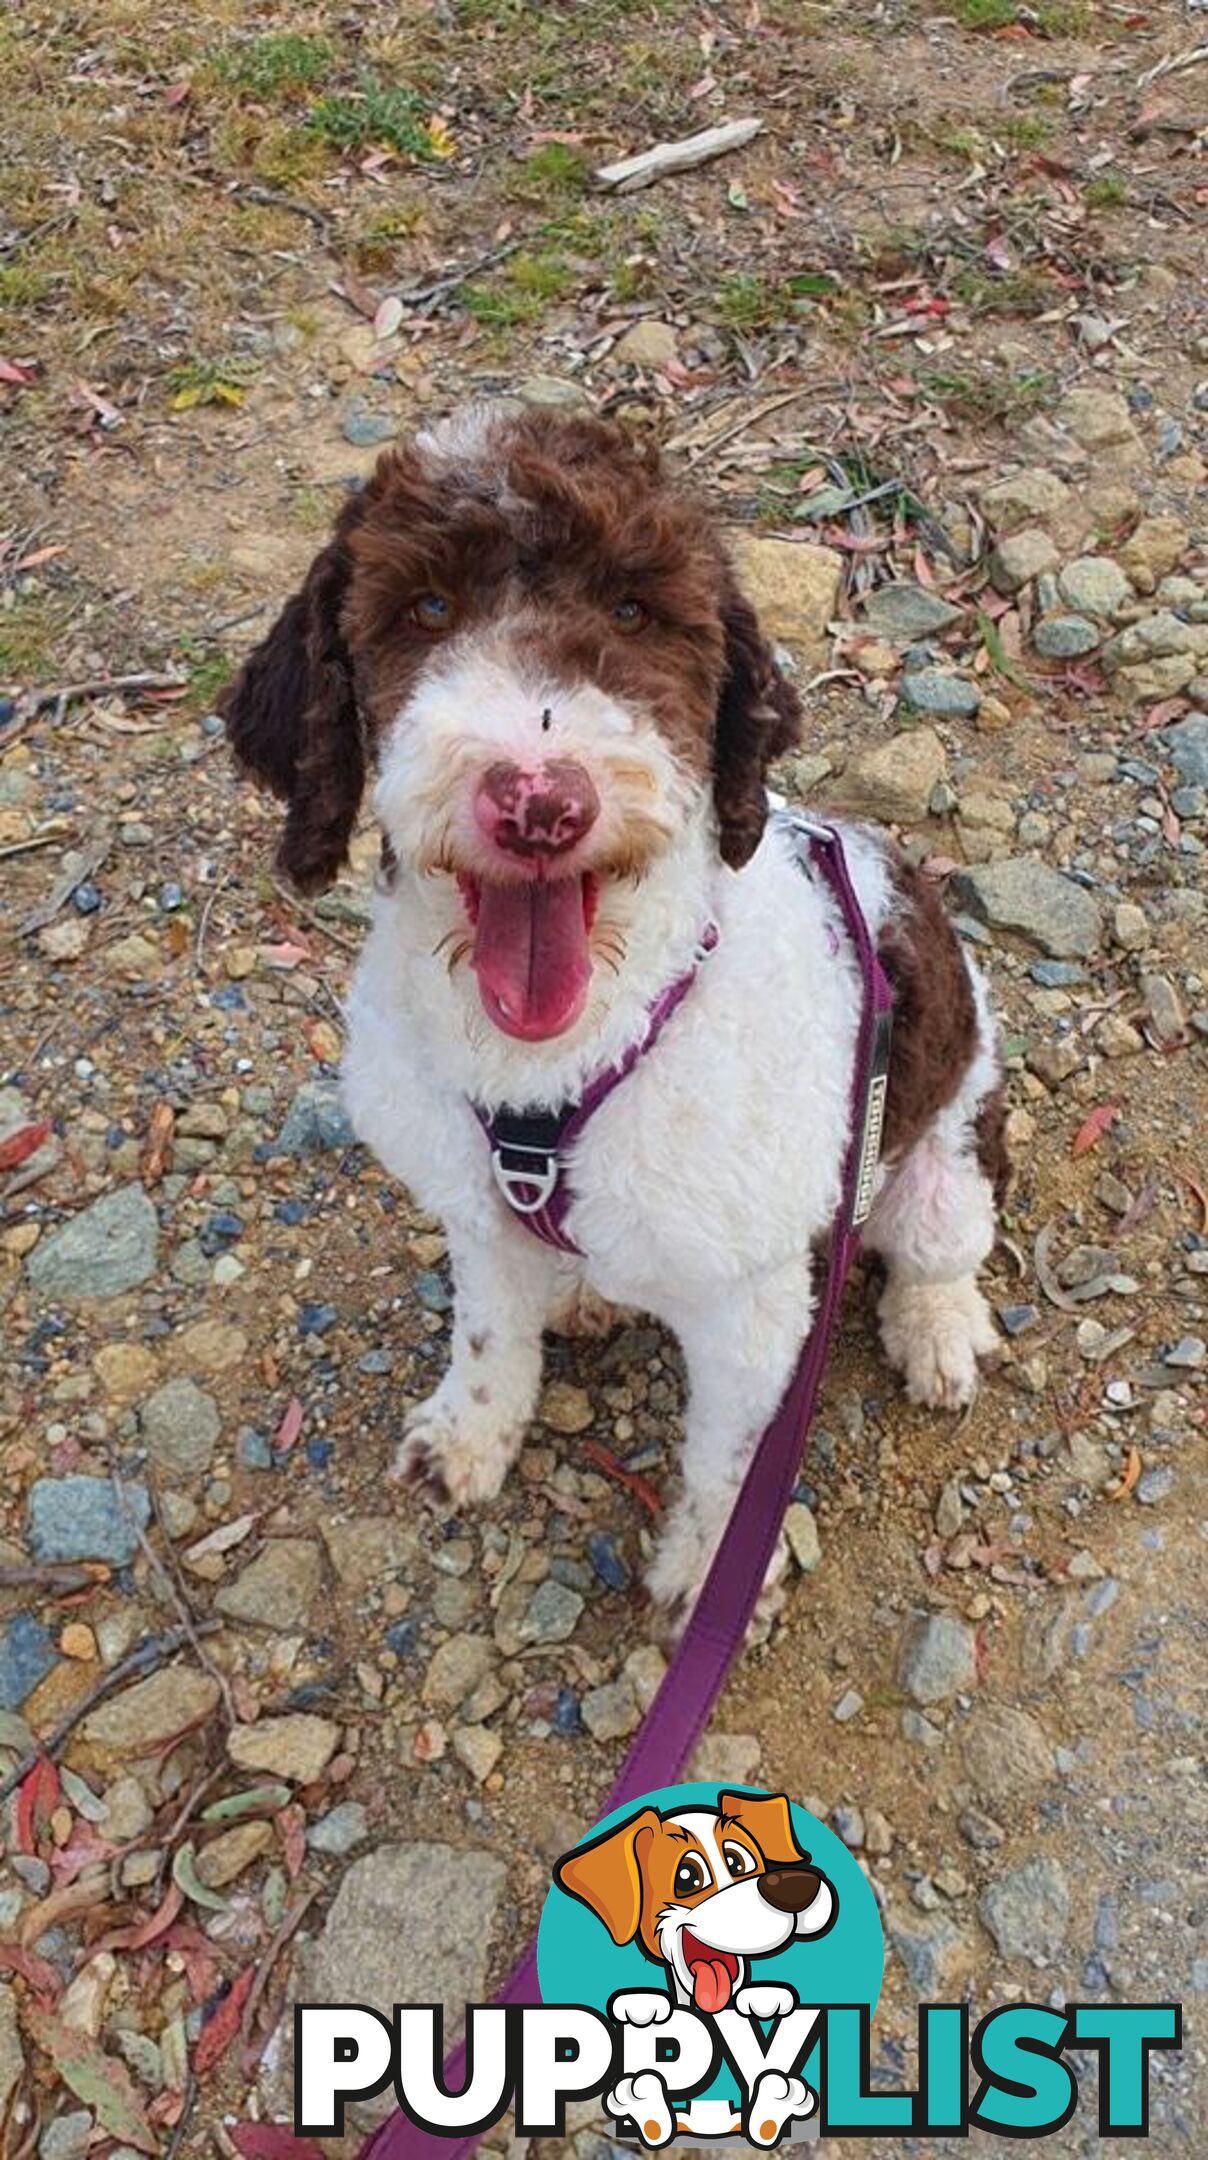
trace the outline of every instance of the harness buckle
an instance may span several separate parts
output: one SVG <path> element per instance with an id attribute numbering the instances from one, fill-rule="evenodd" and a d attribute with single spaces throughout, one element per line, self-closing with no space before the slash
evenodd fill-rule
<path id="1" fill-rule="evenodd" d="M 560 1176 L 557 1154 L 545 1148 L 514 1142 L 506 1142 L 492 1149 L 491 1162 L 494 1177 L 507 1204 L 517 1213 L 524 1215 L 539 1215 L 553 1196 Z M 531 1169 L 505 1161 L 505 1155 L 529 1157 L 536 1167 Z"/>

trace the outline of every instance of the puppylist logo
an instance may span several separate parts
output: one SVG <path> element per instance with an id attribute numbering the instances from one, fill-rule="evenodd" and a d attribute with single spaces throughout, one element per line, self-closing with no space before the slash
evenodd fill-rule
<path id="1" fill-rule="evenodd" d="M 1072 2118 L 1080 2097 L 1072 2053 L 1097 2056 L 1099 2136 L 1147 2136 L 1149 2051 L 1182 2044 L 1178 2004 L 1003 2005 L 973 2025 L 966 2002 L 920 2006 L 916 2090 L 872 2090 L 870 2029 L 881 1987 L 884 1945 L 876 1897 L 855 1859 L 831 1829 L 783 1795 L 689 1783 L 626 1805 L 557 1862 L 537 1941 L 540 2004 L 467 2006 L 465 2076 L 456 2092 L 444 2089 L 442 2007 L 395 2005 L 393 2018 L 360 2004 L 295 2008 L 295 2133 L 305 2137 L 342 2135 L 345 2105 L 394 2087 L 402 2111 L 420 2130 L 454 2138 L 485 2132 L 513 2108 L 519 2137 L 563 2136 L 567 2103 L 598 2097 L 617 2138 L 651 2150 L 692 2138 L 768 2149 L 801 2136 L 813 2117 L 824 2136 L 965 2135 L 973 2128 L 1015 2139 L 1051 2136 Z"/>

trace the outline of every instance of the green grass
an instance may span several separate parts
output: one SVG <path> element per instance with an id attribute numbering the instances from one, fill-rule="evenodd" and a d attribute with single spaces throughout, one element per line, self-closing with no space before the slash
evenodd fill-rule
<path id="1" fill-rule="evenodd" d="M 1084 203 L 1090 208 L 1106 208 L 1122 206 L 1129 201 L 1130 193 L 1128 180 L 1124 174 L 1113 170 L 1108 170 L 1094 176 L 1087 184 L 1083 192 Z"/>
<path id="2" fill-rule="evenodd" d="M 188 694 L 190 702 L 203 712 L 212 709 L 218 693 L 232 675 L 232 663 L 225 653 L 201 641 L 187 638 L 181 641 L 180 657 L 188 675 Z"/>
<path id="3" fill-rule="evenodd" d="M 552 204 L 571 201 L 581 195 L 588 183 L 590 167 L 586 154 L 574 145 L 550 143 L 541 146 L 530 158 L 514 161 L 505 184 L 508 196 L 519 200 Z"/>
<path id="4" fill-rule="evenodd" d="M 245 357 L 227 355 L 214 358 L 193 357 L 169 369 L 166 379 L 174 411 L 186 411 L 205 406 L 237 407 L 244 402 L 248 388 L 258 370 L 258 363 Z"/>
<path id="5" fill-rule="evenodd" d="M 224 47 L 214 56 L 213 67 L 218 78 L 263 99 L 271 99 L 316 86 L 330 75 L 339 58 L 337 48 L 328 38 L 289 32 L 269 33 L 243 45 Z"/>
<path id="6" fill-rule="evenodd" d="M 1007 145 L 1013 149 L 1023 151 L 1039 148 L 1051 138 L 1053 130 L 1051 121 L 1043 115 L 1025 113 L 1009 116 L 999 124 L 996 131 Z"/>
<path id="7" fill-rule="evenodd" d="M 991 31 L 1006 27 L 1014 22 L 1018 15 L 1017 0 L 955 0 L 953 11 L 963 26 L 969 29 Z"/>
<path id="8" fill-rule="evenodd" d="M 568 292 L 574 277 L 569 265 L 556 253 L 519 253 L 513 256 L 490 283 L 474 283 L 466 286 L 464 298 L 468 312 L 485 327 L 504 328 L 534 324 L 542 319 L 548 305 Z"/>
<path id="9" fill-rule="evenodd" d="M 1025 370 L 1011 376 L 988 369 L 945 370 L 930 369 L 919 371 L 916 380 L 924 396 L 963 417 L 976 420 L 1015 421 L 1038 411 L 1050 402 L 1053 394 L 1052 379 L 1045 370 Z"/>
<path id="10" fill-rule="evenodd" d="M 311 108 L 307 124 L 328 146 L 347 153 L 370 145 L 387 147 L 401 153 L 429 159 L 438 156 L 424 113 L 424 107 L 417 93 L 406 85 L 384 83 L 374 73 L 362 71 L 356 91 L 331 93 Z"/>
<path id="11" fill-rule="evenodd" d="M 1053 289 L 1043 274 L 1035 269 L 1024 268 L 994 277 L 973 269 L 960 272 L 954 283 L 954 293 L 974 314 L 986 316 L 1029 317 L 1043 313 L 1053 300 Z"/>
<path id="12" fill-rule="evenodd" d="M 0 685 L 23 686 L 53 679 L 58 648 L 63 631 L 63 605 L 43 593 L 18 593 L 12 607 L 0 610 Z"/>
<path id="13" fill-rule="evenodd" d="M 782 279 L 773 279 L 753 273 L 739 273 L 722 280 L 717 289 L 716 304 L 721 320 L 736 331 L 756 332 L 768 329 L 808 311 L 818 300 L 833 297 L 840 289 L 838 280 L 826 272 L 801 272 Z"/>

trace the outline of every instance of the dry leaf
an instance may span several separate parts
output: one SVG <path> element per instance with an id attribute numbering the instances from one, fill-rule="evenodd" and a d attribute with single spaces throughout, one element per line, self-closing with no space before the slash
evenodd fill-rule
<path id="1" fill-rule="evenodd" d="M 51 2012 L 28 2007 L 23 2015 L 26 2028 L 38 2047 L 49 2057 L 62 2081 L 95 2115 L 102 2128 L 115 2140 L 147 2154 L 157 2154 L 160 2146 L 124 2064 L 106 2053 L 90 2035 L 67 2026 Z"/>

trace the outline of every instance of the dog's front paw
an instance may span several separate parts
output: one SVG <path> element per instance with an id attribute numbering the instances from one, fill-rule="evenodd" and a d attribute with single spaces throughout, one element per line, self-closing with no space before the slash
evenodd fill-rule
<path id="1" fill-rule="evenodd" d="M 798 1997 L 790 1986 L 773 1983 L 758 1983 L 745 1986 L 735 1993 L 735 2007 L 743 2017 L 763 2020 L 784 2017 L 797 2007 Z"/>
<path id="2" fill-rule="evenodd" d="M 616 2118 L 631 2117 L 642 2141 L 647 2147 L 659 2147 L 669 2142 L 675 2129 L 675 2118 L 669 2102 L 665 2082 L 656 2070 L 647 2070 L 621 2079 L 606 2098 L 607 2111 Z"/>
<path id="3" fill-rule="evenodd" d="M 390 1476 L 423 1485 L 458 1507 L 489 1501 L 497 1496 L 522 1442 L 524 1429 L 501 1430 L 489 1419 L 489 1407 L 464 1403 L 448 1377 L 432 1395 L 406 1413 L 403 1438 L 394 1455 Z"/>
<path id="4" fill-rule="evenodd" d="M 1000 1348 L 986 1301 L 971 1276 L 945 1284 L 888 1285 L 880 1303 L 881 1333 L 887 1357 L 903 1374 L 910 1400 L 930 1408 L 960 1409 L 972 1401 L 977 1389 L 979 1359 L 993 1356 Z"/>
<path id="5" fill-rule="evenodd" d="M 775 2145 L 792 2119 L 812 2113 L 816 2097 L 802 2079 L 773 2070 L 765 2070 L 758 2078 L 751 2094 L 746 2127 L 751 2144 L 764 2148 Z"/>
<path id="6" fill-rule="evenodd" d="M 640 2027 L 665 2022 L 670 2018 L 673 2006 L 669 1996 L 656 1990 L 630 1990 L 620 1992 L 612 1997 L 609 2004 L 609 2014 L 616 2022 Z"/>
<path id="7" fill-rule="evenodd" d="M 725 1528 L 727 1516 L 711 1514 L 705 1520 L 686 1496 L 672 1509 L 645 1577 L 650 1599 L 663 1615 L 664 1633 L 673 1639 L 681 1632 L 696 1601 Z M 756 1639 L 764 1639 L 786 1599 L 782 1581 L 788 1557 L 787 1541 L 780 1537 L 766 1573 L 751 1628 Z"/>

